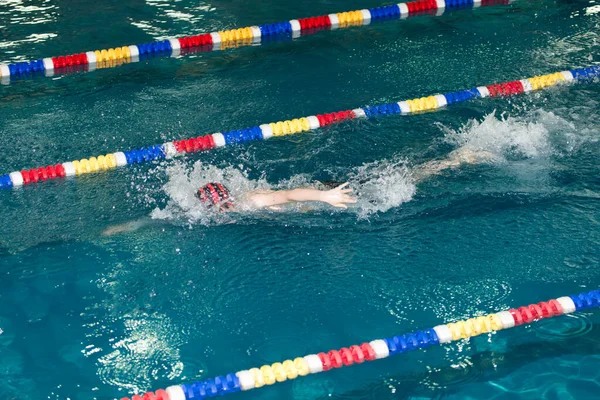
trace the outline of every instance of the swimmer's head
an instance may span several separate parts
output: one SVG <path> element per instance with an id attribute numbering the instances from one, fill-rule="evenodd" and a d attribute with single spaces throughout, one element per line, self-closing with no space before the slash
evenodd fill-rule
<path id="1" fill-rule="evenodd" d="M 229 191 L 225 186 L 220 183 L 208 183 L 199 189 L 196 194 L 196 197 L 209 208 L 216 207 L 220 211 L 226 211 L 234 208 L 234 203 Z"/>

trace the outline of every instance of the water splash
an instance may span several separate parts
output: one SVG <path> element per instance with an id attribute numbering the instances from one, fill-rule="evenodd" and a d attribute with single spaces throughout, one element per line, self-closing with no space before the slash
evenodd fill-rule
<path id="1" fill-rule="evenodd" d="M 194 195 L 198 188 L 209 182 L 221 182 L 229 189 L 233 198 L 238 200 L 236 218 L 252 210 L 241 200 L 249 192 L 260 190 L 282 190 L 303 187 L 314 187 L 325 190 L 325 185 L 313 180 L 307 174 L 299 174 L 271 185 L 263 178 L 251 181 L 245 171 L 232 167 L 219 168 L 197 161 L 190 170 L 182 163 L 176 163 L 166 168 L 168 180 L 162 189 L 168 197 L 167 205 L 163 208 L 155 208 L 151 214 L 151 218 L 191 223 L 198 223 L 206 225 L 228 223 L 234 221 L 233 214 L 218 213 L 204 206 Z M 357 212 L 361 217 L 377 212 L 384 212 L 413 198 L 416 188 L 411 175 L 411 171 L 406 162 L 402 160 L 384 160 L 360 166 L 351 171 L 344 180 L 350 182 L 357 193 L 359 200 L 356 207 L 352 207 L 351 211 Z M 303 211 L 302 207 L 297 205 L 282 208 L 282 211 Z M 310 206 L 312 210 L 326 210 L 326 205 L 315 204 Z"/>
<path id="2" fill-rule="evenodd" d="M 244 194 L 256 190 L 267 190 L 272 188 L 264 179 L 250 180 L 245 171 L 229 166 L 222 169 L 197 161 L 190 170 L 184 163 L 177 162 L 167 167 L 166 172 L 168 180 L 163 189 L 169 199 L 166 207 L 154 209 L 151 215 L 152 218 L 176 221 L 184 221 L 191 224 L 198 222 L 205 225 L 231 222 L 233 218 L 225 213 L 219 213 L 204 206 L 195 196 L 198 189 L 209 182 L 219 182 L 226 186 L 234 199 L 243 198 Z"/>
<path id="3" fill-rule="evenodd" d="M 416 192 L 416 181 L 413 176 L 413 172 L 406 160 L 396 159 L 391 160 L 384 160 L 366 164 L 357 168 L 349 174 L 349 181 L 352 186 L 356 188 L 358 201 L 357 206 L 354 210 L 358 213 L 359 217 L 366 217 L 371 214 L 379 212 L 385 212 L 406 202 L 411 201 Z"/>
<path id="4" fill-rule="evenodd" d="M 445 142 L 460 147 L 467 146 L 479 151 L 487 151 L 493 154 L 497 160 L 511 160 L 527 158 L 547 157 L 554 152 L 550 142 L 550 134 L 543 119 L 551 119 L 555 114 L 536 112 L 527 117 L 498 116 L 493 112 L 480 121 L 471 120 L 458 130 L 453 130 L 439 123 L 439 127 L 445 132 Z"/>

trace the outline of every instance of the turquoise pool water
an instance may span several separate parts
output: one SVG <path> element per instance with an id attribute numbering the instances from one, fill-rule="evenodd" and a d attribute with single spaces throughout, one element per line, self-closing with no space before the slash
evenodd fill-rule
<path id="1" fill-rule="evenodd" d="M 427 114 L 343 123 L 318 131 L 94 175 L 0 191 L 0 399 L 117 399 L 134 393 L 202 379 L 307 354 L 425 328 L 494 311 L 597 288 L 600 281 L 600 209 L 598 83 L 560 87 L 507 99 L 482 99 Z M 457 90 L 598 63 L 600 8 L 594 1 L 519 1 L 511 5 L 460 11 L 319 34 L 295 40 L 173 59 L 160 59 L 88 73 L 20 81 L 0 87 L 0 173 L 268 122 Z M 235 395 L 241 399 L 597 399 L 600 365 L 599 312 L 589 311 L 395 357 Z M 170 37 L 387 4 L 373 1 L 177 1 L 33 2 L 13 0 L 0 5 L 0 64 Z M 238 193 L 247 188 L 309 185 L 318 180 L 349 181 L 360 194 L 359 203 L 345 212 L 319 206 L 304 214 L 292 211 L 214 216 L 188 201 L 192 190 L 208 180 L 222 180 Z M 444 157 L 463 145 L 493 153 L 492 161 L 448 170 L 421 182 L 414 181 L 419 164 Z M 102 235 L 106 228 L 151 216 L 154 224 L 115 236 Z"/>

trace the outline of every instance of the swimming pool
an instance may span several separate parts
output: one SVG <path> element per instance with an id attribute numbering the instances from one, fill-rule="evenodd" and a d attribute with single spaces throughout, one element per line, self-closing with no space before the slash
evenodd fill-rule
<path id="1" fill-rule="evenodd" d="M 220 149 L 183 158 L 0 191 L 0 397 L 10 399 L 112 399 L 380 337 L 417 330 L 518 305 L 597 288 L 599 259 L 598 84 L 568 85 L 514 97 L 475 100 L 430 113 L 343 122 L 318 131 Z M 300 116 L 406 99 L 598 64 L 598 6 L 592 2 L 519 2 L 508 5 L 419 17 L 218 52 L 152 60 L 84 73 L 16 81 L 0 87 L 1 173 Z M 600 349 L 597 311 L 584 312 L 351 368 L 316 375 L 235 396 L 260 399 L 523 398 L 596 398 Z M 185 2 L 39 2 L 12 1 L 0 6 L 0 62 L 18 61 L 177 36 L 388 4 L 370 1 L 286 2 Z M 211 216 L 189 201 L 189 193 L 208 180 L 224 181 L 236 192 L 247 188 L 290 187 L 328 180 L 349 181 L 361 194 L 358 205 L 345 212 L 317 206 L 312 211 Z M 441 158 L 464 144 L 494 153 L 494 161 L 452 169 L 417 184 L 413 178 L 418 164 Z M 133 232 L 103 237 L 106 228 L 151 215 L 157 223 Z"/>

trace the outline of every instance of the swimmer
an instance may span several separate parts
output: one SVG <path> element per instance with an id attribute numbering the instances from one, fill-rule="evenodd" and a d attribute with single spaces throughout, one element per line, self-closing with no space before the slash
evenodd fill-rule
<path id="1" fill-rule="evenodd" d="M 289 190 L 262 190 L 249 192 L 243 195 L 241 202 L 237 202 L 231 195 L 228 189 L 222 183 L 209 183 L 198 189 L 195 195 L 207 208 L 215 208 L 221 212 L 228 212 L 235 211 L 238 206 L 245 210 L 254 210 L 265 209 L 278 210 L 279 206 L 291 203 L 308 202 L 317 202 L 326 203 L 337 208 L 348 209 L 347 204 L 353 204 L 358 201 L 350 195 L 354 190 L 348 187 L 349 183 L 347 182 L 328 190 L 322 190 L 311 188 L 301 188 Z M 450 153 L 447 159 L 428 162 L 415 168 L 415 180 L 422 180 L 432 175 L 438 174 L 442 171 L 454 167 L 458 167 L 462 164 L 473 164 L 489 160 L 493 157 L 491 153 L 483 151 L 477 151 L 468 147 L 462 147 Z"/>
<path id="2" fill-rule="evenodd" d="M 220 212 L 230 212 L 266 209 L 273 210 L 279 210 L 280 206 L 291 203 L 312 202 L 326 203 L 334 207 L 346 209 L 348 204 L 356 204 L 356 199 L 351 196 L 352 189 L 348 187 L 349 183 L 342 184 L 332 189 L 324 190 L 309 188 L 300 188 L 289 190 L 262 190 L 252 191 L 244 194 L 238 199 L 234 199 L 227 187 L 220 183 L 213 182 L 205 184 L 194 195 L 206 208 Z M 151 224 L 155 221 L 146 217 L 138 220 L 111 227 L 103 232 L 103 236 L 110 236 L 118 233 L 134 231 Z"/>
<path id="3" fill-rule="evenodd" d="M 201 202 L 209 208 L 215 208 L 221 212 L 226 212 L 235 211 L 239 204 L 244 209 L 278 209 L 279 206 L 291 203 L 308 202 L 317 202 L 326 203 L 334 207 L 346 209 L 348 204 L 352 204 L 356 203 L 356 199 L 349 194 L 354 190 L 348 187 L 349 183 L 342 184 L 332 189 L 326 190 L 322 190 L 310 188 L 300 188 L 289 190 L 264 190 L 252 191 L 245 194 L 241 200 L 242 205 L 234 199 L 227 188 L 220 183 L 208 183 L 199 189 L 195 195 Z"/>
<path id="4" fill-rule="evenodd" d="M 352 196 L 353 189 L 348 187 L 350 183 L 336 184 L 334 188 L 326 190 L 311 188 L 299 188 L 288 190 L 261 190 L 248 192 L 235 199 L 224 184 L 216 182 L 206 184 L 197 190 L 194 196 L 209 209 L 221 212 L 229 212 L 259 210 L 263 209 L 278 210 L 281 206 L 292 203 L 313 202 L 325 203 L 337 208 L 347 209 L 349 204 L 353 204 L 358 201 Z M 434 160 L 418 166 L 414 170 L 415 181 L 421 181 L 432 175 L 436 175 L 447 169 L 457 167 L 463 164 L 473 164 L 491 160 L 493 157 L 491 153 L 484 151 L 479 151 L 466 147 L 462 147 L 450 153 L 448 158 L 441 160 Z M 130 222 L 107 229 L 103 235 L 111 235 L 123 232 L 133 231 L 149 224 L 151 220 L 146 218 L 136 221 Z"/>

